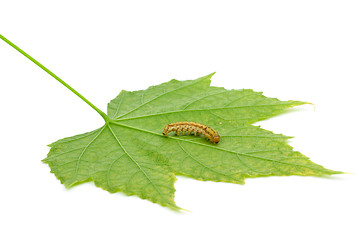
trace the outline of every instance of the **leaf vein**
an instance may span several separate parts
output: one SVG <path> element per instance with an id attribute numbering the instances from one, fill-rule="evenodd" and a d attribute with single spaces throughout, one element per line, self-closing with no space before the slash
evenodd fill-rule
<path id="1" fill-rule="evenodd" d="M 228 107 L 211 108 L 203 109 L 194 109 L 182 110 L 163 112 L 139 116 L 132 117 L 126 118 L 120 118 L 131 112 L 129 112 L 115 119 L 115 120 L 120 121 L 136 119 L 141 118 L 150 117 L 154 116 L 170 114 L 177 113 L 189 112 L 198 111 L 203 111 L 222 110 L 229 110 L 239 108 L 247 108 L 262 107 L 275 106 L 279 106 L 292 105 L 292 103 L 279 103 L 275 104 L 271 104 L 251 105 L 247 105 Z M 256 110 L 258 113 L 262 114 L 264 114 L 260 112 Z"/>
<path id="2" fill-rule="evenodd" d="M 122 144 L 115 133 L 114 132 L 110 125 L 108 125 L 109 128 L 112 134 L 116 140 L 116 141 L 123 150 L 128 157 L 129 155 L 129 157 L 141 172 L 144 175 L 154 188 L 159 194 L 162 198 L 163 197 L 162 194 L 155 184 L 152 181 L 147 174 L 138 163 L 135 159 L 132 158 L 132 157 L 123 146 Z"/>
<path id="3" fill-rule="evenodd" d="M 185 150 L 183 146 L 181 145 L 179 141 L 177 141 L 178 144 L 182 150 L 196 162 L 203 167 L 211 171 L 220 175 L 222 175 L 231 179 L 236 180 L 234 181 L 239 181 L 238 179 L 231 176 L 222 172 L 216 170 L 208 166 L 199 160 L 193 157 L 192 154 Z"/>
<path id="4" fill-rule="evenodd" d="M 308 166 L 305 165 L 292 163 L 275 160 L 273 159 L 256 156 L 244 153 L 238 152 L 233 151 L 217 147 L 218 146 L 213 146 L 205 144 L 198 142 L 187 140 L 186 139 L 169 136 L 167 136 L 167 138 L 191 143 L 214 149 L 236 154 L 240 154 L 240 155 L 254 158 L 266 161 L 275 162 L 281 164 L 306 168 L 321 172 L 323 172 L 327 173 L 328 171 L 326 170 L 315 168 Z M 159 137 L 163 137 L 163 135 L 161 134 L 146 130 L 134 127 L 116 122 L 111 122 L 114 124 L 132 129 L 133 129 L 147 133 L 153 134 L 159 136 Z"/>
<path id="5" fill-rule="evenodd" d="M 163 96 L 172 92 L 180 90 L 180 89 L 188 87 L 196 84 L 200 82 L 198 81 L 196 81 L 192 83 L 181 87 L 179 88 L 174 89 L 170 91 L 166 92 L 163 93 L 144 103 L 131 110 L 126 113 L 122 115 L 115 119 L 123 118 L 122 117 L 131 113 L 142 107 L 151 102 Z"/>
<path id="6" fill-rule="evenodd" d="M 103 131 L 105 129 L 106 125 L 104 126 L 103 126 L 100 132 L 87 144 L 81 153 L 76 162 L 76 166 L 74 175 L 72 179 L 73 182 L 76 178 L 77 177 L 79 168 L 80 162 L 84 154 L 89 147 L 100 135 Z"/>

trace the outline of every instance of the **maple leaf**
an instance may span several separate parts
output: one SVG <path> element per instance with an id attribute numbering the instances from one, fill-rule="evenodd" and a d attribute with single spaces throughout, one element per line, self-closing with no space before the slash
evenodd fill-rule
<path id="1" fill-rule="evenodd" d="M 144 90 L 131 92 L 123 91 L 108 104 L 108 115 L 110 119 L 104 126 L 92 132 L 60 140 L 50 145 L 51 149 L 44 162 L 48 163 L 52 171 L 67 187 L 92 179 L 97 186 L 111 192 L 120 191 L 130 195 L 135 195 L 170 208 L 177 208 L 174 201 L 174 190 L 175 175 L 184 175 L 200 180 L 218 181 L 244 184 L 245 177 L 297 175 L 312 175 L 316 176 L 334 174 L 340 172 L 329 170 L 312 162 L 302 154 L 293 150 L 286 142 L 288 137 L 270 132 L 250 124 L 252 123 L 282 113 L 285 109 L 306 103 L 297 101 L 281 101 L 277 99 L 264 97 L 261 93 L 250 90 L 227 90 L 223 88 L 209 86 L 212 74 L 195 80 L 180 81 L 174 80 Z M 181 121 L 190 121 L 203 123 L 216 129 L 222 137 L 219 144 L 208 143 L 205 138 L 191 135 L 163 137 L 162 130 L 166 124 Z"/>
<path id="2" fill-rule="evenodd" d="M 223 88 L 210 86 L 210 79 L 213 74 L 194 80 L 181 81 L 173 80 L 144 90 L 131 92 L 123 91 L 108 104 L 108 114 L 104 113 L 52 72 L 0 34 L 0 38 L 48 73 L 83 100 L 102 116 L 105 121 L 103 126 L 91 132 L 59 140 L 53 143 L 47 157 L 43 161 L 48 164 L 58 179 L 67 187 L 91 180 L 99 187 L 112 193 L 120 191 L 129 195 L 135 195 L 173 209 L 180 209 L 174 202 L 174 183 L 177 175 L 183 175 L 200 180 L 244 184 L 244 179 L 249 177 L 298 175 L 307 176 L 318 176 L 342 173 L 330 170 L 312 162 L 305 156 L 293 150 L 287 143 L 288 137 L 265 130 L 250 124 L 283 113 L 286 109 L 306 103 L 298 101 L 280 101 L 275 98 L 267 98 L 261 93 L 246 89 L 238 90 L 227 90 Z M 166 137 L 161 134 L 165 125 L 179 121 L 197 122 L 208 125 L 218 131 L 222 140 L 217 144 L 206 141 L 205 138 L 191 135 L 177 136 L 170 134 Z"/>

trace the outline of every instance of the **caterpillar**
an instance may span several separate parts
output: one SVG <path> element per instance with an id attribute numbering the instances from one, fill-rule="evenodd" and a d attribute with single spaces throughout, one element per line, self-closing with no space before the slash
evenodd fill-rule
<path id="1" fill-rule="evenodd" d="M 217 144 L 220 140 L 220 138 L 219 134 L 215 130 L 210 127 L 203 124 L 192 122 L 178 122 L 174 123 L 171 123 L 165 126 L 165 127 L 162 134 L 166 137 L 169 132 L 176 131 L 176 135 L 180 135 L 180 132 L 183 132 L 183 136 L 188 131 L 189 135 L 193 132 L 196 137 L 197 134 L 201 134 L 203 135 L 210 141 Z"/>

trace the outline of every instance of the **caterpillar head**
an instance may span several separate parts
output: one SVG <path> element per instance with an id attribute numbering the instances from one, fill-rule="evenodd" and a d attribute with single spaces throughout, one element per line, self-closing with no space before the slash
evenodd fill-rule
<path id="1" fill-rule="evenodd" d="M 212 142 L 217 144 L 220 140 L 220 137 L 218 133 L 216 133 L 211 140 L 212 140 Z"/>

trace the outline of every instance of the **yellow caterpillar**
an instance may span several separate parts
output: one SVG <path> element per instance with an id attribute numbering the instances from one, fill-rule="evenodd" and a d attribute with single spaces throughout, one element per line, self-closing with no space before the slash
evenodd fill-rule
<path id="1" fill-rule="evenodd" d="M 188 131 L 189 134 L 194 133 L 194 135 L 201 134 L 205 136 L 208 140 L 214 143 L 218 143 L 220 141 L 220 137 L 218 133 L 213 129 L 210 127 L 203 124 L 192 122 L 177 122 L 175 123 L 171 123 L 165 126 L 163 133 L 164 136 L 167 136 L 167 134 L 175 130 L 177 135 L 180 135 L 180 132 L 184 133 L 181 135 L 184 135 Z"/>

